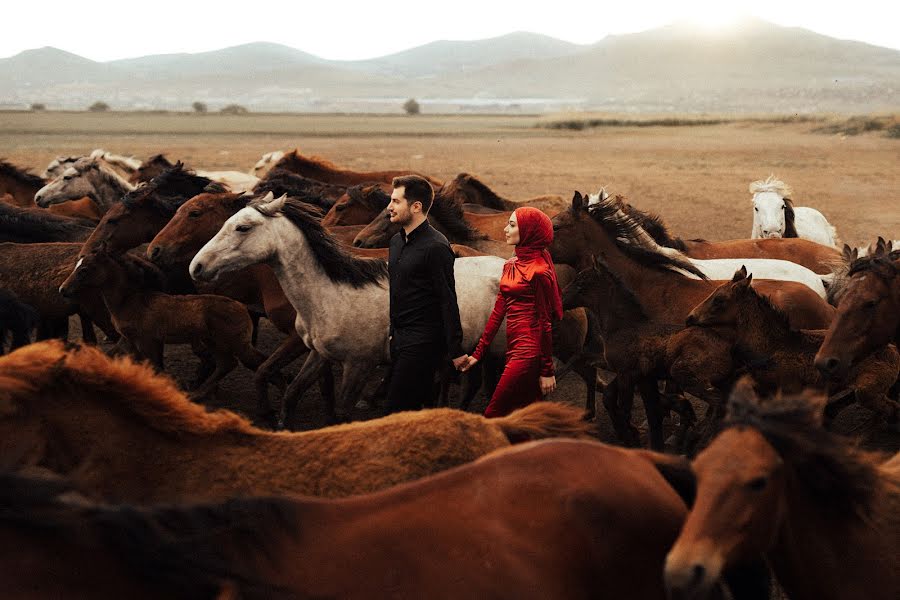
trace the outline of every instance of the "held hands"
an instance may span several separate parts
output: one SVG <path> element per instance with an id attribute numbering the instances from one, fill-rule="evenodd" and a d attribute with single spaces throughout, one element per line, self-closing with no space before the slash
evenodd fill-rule
<path id="1" fill-rule="evenodd" d="M 556 381 L 555 376 L 551 376 L 547 377 L 542 376 L 539 378 L 540 388 L 542 395 L 546 395 L 552 392 L 556 389 Z"/>
<path id="2" fill-rule="evenodd" d="M 468 355 L 464 355 L 453 360 L 453 364 L 456 369 L 461 372 L 465 372 L 467 371 L 478 362 L 478 360 Z"/>

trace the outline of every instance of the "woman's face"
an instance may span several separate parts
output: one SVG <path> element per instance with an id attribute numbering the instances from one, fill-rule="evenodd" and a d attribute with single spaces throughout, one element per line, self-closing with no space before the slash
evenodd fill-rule
<path id="1" fill-rule="evenodd" d="M 506 243 L 510 245 L 517 245 L 520 240 L 520 235 L 516 215 L 513 211 L 504 230 L 506 238 Z"/>

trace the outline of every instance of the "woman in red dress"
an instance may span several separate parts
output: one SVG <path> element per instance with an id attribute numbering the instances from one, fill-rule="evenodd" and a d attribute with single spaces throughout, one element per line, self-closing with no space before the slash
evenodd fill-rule
<path id="1" fill-rule="evenodd" d="M 485 417 L 499 417 L 540 399 L 556 388 L 552 356 L 552 321 L 562 319 L 562 305 L 555 271 L 547 248 L 553 240 L 553 227 L 548 216 L 536 208 L 522 206 L 513 212 L 504 231 L 507 243 L 515 246 L 515 256 L 505 263 L 496 302 L 479 343 L 461 370 L 467 370 L 478 361 L 491 343 L 505 316 L 507 320 L 507 363 L 496 389 L 484 413 Z"/>

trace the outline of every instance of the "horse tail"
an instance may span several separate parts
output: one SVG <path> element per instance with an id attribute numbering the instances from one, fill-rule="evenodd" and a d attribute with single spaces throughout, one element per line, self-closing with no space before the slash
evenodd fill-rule
<path id="1" fill-rule="evenodd" d="M 490 421 L 499 426 L 512 444 L 535 440 L 558 437 L 585 439 L 595 438 L 595 426 L 584 420 L 584 411 L 568 405 L 553 402 L 544 401 L 535 403 L 515 411 L 506 417 L 496 418 Z"/>

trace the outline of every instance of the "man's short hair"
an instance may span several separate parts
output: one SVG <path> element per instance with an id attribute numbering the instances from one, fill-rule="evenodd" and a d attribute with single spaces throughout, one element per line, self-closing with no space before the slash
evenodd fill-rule
<path id="1" fill-rule="evenodd" d="M 418 175 L 406 175 L 393 178 L 392 184 L 394 188 L 404 187 L 404 196 L 410 205 L 416 201 L 421 202 L 423 213 L 427 214 L 431 207 L 434 197 L 434 191 L 429 181 Z"/>

